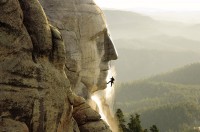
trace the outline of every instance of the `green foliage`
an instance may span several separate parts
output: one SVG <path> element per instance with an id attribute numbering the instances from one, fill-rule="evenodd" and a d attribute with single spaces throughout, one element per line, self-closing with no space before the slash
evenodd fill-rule
<path id="1" fill-rule="evenodd" d="M 131 115 L 129 121 L 128 126 L 129 132 L 143 132 L 140 119 L 140 115 L 138 114 L 134 114 L 136 115 Z"/>
<path id="2" fill-rule="evenodd" d="M 199 128 L 197 127 L 190 127 L 189 125 L 185 124 L 184 124 L 180 126 L 179 130 L 182 132 L 199 132 Z"/>
<path id="3" fill-rule="evenodd" d="M 130 115 L 129 120 L 129 122 L 125 125 L 126 122 L 124 118 L 124 115 L 121 109 L 117 109 L 117 112 L 116 110 L 115 116 L 118 122 L 118 131 L 121 132 L 148 132 L 148 130 L 147 129 L 143 129 L 141 125 L 140 116 L 140 115 L 136 113 L 135 115 Z M 150 129 L 151 132 L 159 132 L 159 130 L 158 130 L 156 125 L 153 125 Z M 128 126 L 128 128 L 126 127 L 127 126 Z"/>
<path id="4" fill-rule="evenodd" d="M 158 75 L 148 79 L 149 80 L 154 81 L 174 83 L 180 84 L 191 85 L 200 85 L 200 63 L 192 63 L 194 64 L 187 65 L 181 68 L 180 68 L 168 73 Z"/>
<path id="5" fill-rule="evenodd" d="M 120 110 L 122 109 L 117 109 L 116 114 L 117 119 L 118 118 L 119 123 L 124 124 L 125 122 L 124 115 L 122 111 Z"/>
<path id="6" fill-rule="evenodd" d="M 126 132 L 127 130 L 125 123 L 126 121 L 125 122 L 123 111 L 122 113 L 121 109 L 117 109 L 116 113 L 115 114 L 116 119 L 117 117 L 118 124 L 119 132 Z"/>
<path id="7" fill-rule="evenodd" d="M 179 104 L 174 104 L 161 106 L 157 108 L 153 109 L 150 109 L 142 113 L 142 116 L 141 120 L 142 120 L 144 126 L 150 126 L 152 123 L 158 125 L 161 131 L 167 131 L 170 129 L 174 131 L 178 131 L 183 132 L 181 131 L 180 130 L 180 126 L 183 126 L 183 124 L 186 124 L 192 129 L 194 125 L 199 126 L 200 124 L 199 120 L 200 120 L 199 114 L 200 115 L 199 110 L 200 112 L 200 107 L 196 104 L 185 103 L 181 103 Z"/>
<path id="8" fill-rule="evenodd" d="M 150 127 L 150 132 L 159 132 L 159 131 L 156 125 L 154 125 Z"/>
<path id="9" fill-rule="evenodd" d="M 197 131 L 193 128 L 200 126 L 200 84 L 200 76 L 200 64 L 194 64 L 187 66 L 173 72 L 161 75 L 155 76 L 149 79 L 141 80 L 128 83 L 123 83 L 117 86 L 116 91 L 116 107 L 122 108 L 125 116 L 125 119 L 129 119 L 129 114 L 137 112 L 141 114 L 141 125 L 146 128 L 149 128 L 152 124 L 156 124 L 159 128 L 159 130 L 163 132 L 167 131 L 186 132 L 190 132 Z M 169 80 L 174 77 L 173 81 Z"/>

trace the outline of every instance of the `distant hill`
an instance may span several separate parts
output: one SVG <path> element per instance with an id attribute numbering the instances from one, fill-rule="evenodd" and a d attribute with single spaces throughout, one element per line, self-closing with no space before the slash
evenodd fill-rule
<path id="1" fill-rule="evenodd" d="M 195 90 L 200 90 L 200 63 L 192 63 L 194 64 L 187 65 L 180 68 L 174 69 L 173 71 L 156 75 L 145 79 L 130 82 L 122 83 L 116 88 L 117 95 L 117 101 L 127 102 L 143 100 L 144 98 L 161 97 L 165 97 L 162 95 L 166 95 L 169 91 L 176 93 L 175 88 L 180 88 L 176 90 L 182 90 L 182 91 L 194 89 Z M 124 96 L 123 93 L 128 95 Z M 184 94 L 186 93 L 182 92 L 181 95 L 184 93 Z"/>
<path id="2" fill-rule="evenodd" d="M 163 72 L 165 72 L 171 69 L 179 67 L 188 64 L 196 62 L 200 62 L 200 38 L 199 36 L 200 32 L 198 24 L 193 25 L 189 25 L 181 23 L 176 22 L 162 21 L 155 20 L 148 16 L 137 13 L 125 11 L 109 10 L 105 10 L 104 13 L 105 13 L 110 31 L 119 54 L 119 59 L 115 63 L 116 68 L 117 72 L 117 82 L 129 81 L 134 80 L 140 79 Z"/>
<path id="3" fill-rule="evenodd" d="M 110 10 L 104 10 L 104 14 L 105 14 L 109 29 L 111 30 L 113 38 L 116 39 L 129 38 L 127 39 L 134 38 L 147 38 L 151 36 L 156 36 L 162 34 L 168 35 L 171 36 L 181 36 L 190 39 L 196 40 L 200 40 L 199 36 L 200 32 L 199 28 L 200 28 L 199 24 L 196 24 L 192 25 L 179 22 L 166 21 L 162 21 L 156 20 L 146 15 L 145 15 L 138 13 L 128 11 Z"/>
<path id="4" fill-rule="evenodd" d="M 190 131 L 185 129 L 192 129 L 195 127 L 200 126 L 200 121 L 199 123 L 200 117 L 200 63 L 194 63 L 174 70 L 170 72 L 161 74 L 142 80 L 135 81 L 127 83 L 121 83 L 116 89 L 116 98 L 115 107 L 120 108 L 124 111 L 127 116 L 132 113 L 136 112 L 141 114 L 142 125 L 147 128 L 153 123 L 157 125 L 162 132 L 166 132 L 170 129 L 173 131 L 183 132 L 184 131 L 188 132 Z"/>
<path id="5" fill-rule="evenodd" d="M 160 35 L 161 36 L 156 36 L 144 39 L 135 39 L 137 38 L 131 39 L 117 39 L 114 41 L 117 46 L 118 49 L 134 49 L 132 50 L 140 49 L 155 50 L 159 50 L 163 51 L 163 50 L 167 51 L 182 52 L 194 52 L 199 53 L 200 49 L 200 41 L 193 40 L 178 36 L 174 36 Z"/>
<path id="6" fill-rule="evenodd" d="M 186 129 L 185 127 L 192 129 L 200 126 L 200 86 L 196 86 L 188 85 L 187 86 L 179 84 L 172 84 L 164 82 L 157 82 L 141 81 L 136 82 L 121 84 L 121 86 L 117 88 L 116 97 L 115 108 L 121 108 L 127 117 L 128 116 L 133 113 L 137 113 L 141 114 L 141 120 L 143 128 L 149 128 L 150 125 L 155 124 L 157 125 L 161 132 L 167 132 L 170 130 L 178 132 L 184 132 L 180 129 Z M 188 132 L 190 131 L 185 131 Z"/>
<path id="7" fill-rule="evenodd" d="M 156 124 L 156 125 L 159 129 L 162 132 L 199 132 L 199 130 L 195 130 L 194 127 L 198 128 L 200 124 L 199 119 L 200 121 L 199 113 L 200 115 L 200 108 L 199 104 L 190 102 L 182 102 L 184 103 L 172 104 L 167 104 L 144 112 L 141 116 L 142 125 L 146 127 L 152 126 L 150 125 L 152 124 Z"/>
<path id="8" fill-rule="evenodd" d="M 166 72 L 172 69 L 183 66 L 184 65 L 192 63 L 199 61 L 200 63 L 200 54 L 186 51 L 184 52 L 169 51 L 162 49 L 164 50 L 147 50 L 143 49 L 137 50 L 131 49 L 125 49 L 119 48 L 118 50 L 119 58 L 115 63 L 117 74 L 116 82 L 123 82 L 141 79 L 143 79 L 152 75 L 158 74 L 162 72 Z"/>
<path id="9" fill-rule="evenodd" d="M 177 22 L 161 21 L 155 20 L 148 16 L 132 12 L 111 10 L 113 11 L 106 10 L 105 13 L 110 31 L 116 46 L 119 54 L 119 58 L 115 63 L 117 75 L 116 81 L 118 84 L 116 88 L 115 108 L 121 108 L 127 117 L 128 115 L 136 112 L 141 114 L 141 120 L 143 128 L 148 128 L 153 124 L 157 125 L 161 132 L 195 132 L 194 127 L 200 127 L 200 62 L 200 50 L 200 24 L 190 25 Z"/>
<path id="10" fill-rule="evenodd" d="M 149 36 L 158 35 L 161 33 L 157 27 L 156 29 L 156 26 L 158 23 L 150 17 L 136 13 L 123 11 L 113 10 L 105 10 L 104 12 L 106 16 L 107 23 L 110 30 L 114 39 L 120 39 L 141 38 L 145 38 Z"/>
<path id="11" fill-rule="evenodd" d="M 114 23 L 114 25 L 121 24 L 132 23 L 139 24 L 141 22 L 148 24 L 149 22 L 154 23 L 156 22 L 152 19 L 152 18 L 145 15 L 144 15 L 137 13 L 128 11 L 112 10 L 104 10 L 104 12 L 107 17 L 107 20 L 110 24 L 111 22 L 113 26 Z M 129 18 L 128 20 L 126 19 Z M 117 20 L 119 21 L 116 21 Z"/>
<path id="12" fill-rule="evenodd" d="M 200 63 L 193 63 L 195 64 L 191 64 L 175 70 L 171 72 L 158 75 L 155 76 L 147 80 L 153 81 L 164 82 L 165 82 L 181 84 L 194 85 L 200 85 Z"/>

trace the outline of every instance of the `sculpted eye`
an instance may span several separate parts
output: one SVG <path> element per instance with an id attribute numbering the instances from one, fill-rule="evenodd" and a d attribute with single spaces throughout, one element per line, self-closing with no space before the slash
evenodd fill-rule
<path id="1" fill-rule="evenodd" d="M 90 40 L 94 40 L 97 39 L 97 38 L 102 36 L 103 35 L 107 34 L 107 29 L 106 28 L 101 31 L 97 33 L 91 37 L 90 36 Z"/>

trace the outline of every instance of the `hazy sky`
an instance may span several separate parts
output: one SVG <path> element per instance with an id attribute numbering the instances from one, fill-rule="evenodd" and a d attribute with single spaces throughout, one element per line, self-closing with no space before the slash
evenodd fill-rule
<path id="1" fill-rule="evenodd" d="M 200 0 L 96 0 L 96 3 L 100 6 L 104 8 L 125 9 L 152 9 L 172 11 L 200 11 Z"/>
<path id="2" fill-rule="evenodd" d="M 141 13 L 149 15 L 157 19 L 168 20 L 179 21 L 193 23 L 200 23 L 200 0 L 95 0 L 96 2 L 101 8 L 106 9 L 114 9 L 127 10 Z"/>

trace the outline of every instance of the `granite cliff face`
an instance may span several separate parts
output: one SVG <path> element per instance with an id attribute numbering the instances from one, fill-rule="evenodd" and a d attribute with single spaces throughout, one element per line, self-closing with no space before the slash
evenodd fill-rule
<path id="1" fill-rule="evenodd" d="M 66 54 L 66 58 L 65 69 L 66 73 L 69 78 L 73 91 L 77 94 L 84 97 L 85 99 L 89 99 L 92 93 L 98 90 L 106 89 L 106 82 L 107 72 L 109 69 L 108 61 L 117 59 L 117 54 L 114 45 L 111 40 L 108 31 L 106 24 L 104 15 L 100 8 L 95 4 L 93 0 L 40 0 L 43 7 L 51 24 L 58 28 L 61 32 L 65 43 Z"/>
<path id="2" fill-rule="evenodd" d="M 77 35 L 72 32 L 62 32 L 62 28 L 56 25 L 59 29 L 59 30 L 53 26 L 50 25 L 40 4 L 37 0 L 18 0 L 2 0 L 0 3 L 0 70 L 0 131 L 6 131 L 13 132 L 17 131 L 44 132 L 68 132 L 79 131 L 92 132 L 94 131 L 109 132 L 110 130 L 106 123 L 100 119 L 100 115 L 89 106 L 83 98 L 72 93 L 71 89 L 77 84 L 76 82 L 79 77 L 75 71 L 81 67 L 75 63 L 83 63 L 81 62 L 76 62 L 68 56 L 72 51 L 67 48 L 68 45 L 64 42 L 77 42 L 74 38 Z M 76 54 L 81 54 L 80 50 L 69 56 L 77 58 Z M 78 30 L 85 25 L 74 25 L 74 27 L 78 26 Z M 67 24 L 73 25 L 74 21 L 70 22 L 70 18 Z M 83 70 L 80 75 L 84 76 L 85 74 Z M 52 0 L 49 4 L 55 4 L 51 2 L 57 2 Z M 92 70 L 94 64 L 90 64 L 90 65 Z M 69 73 L 67 78 L 65 71 Z M 81 3 L 81 1 L 76 1 L 76 3 Z M 93 55 L 97 55 L 96 50 Z M 100 56 L 103 56 L 103 50 Z M 76 60 L 80 60 L 79 56 Z M 100 57 L 97 61 L 101 61 Z M 90 73 L 87 69 L 86 73 Z M 87 75 L 84 80 L 87 80 Z M 94 76 L 92 73 L 90 77 Z M 73 45 L 72 48 L 76 48 Z M 97 71 L 98 74 L 101 71 Z M 62 34 L 59 32 L 61 30 Z"/>
<path id="3" fill-rule="evenodd" d="M 65 45 L 66 55 L 65 70 L 70 82 L 72 89 L 76 94 L 85 98 L 89 104 L 95 106 L 91 99 L 91 95 L 96 91 L 106 89 L 106 79 L 109 68 L 108 61 L 117 59 L 117 55 L 116 51 L 109 34 L 106 24 L 104 15 L 100 8 L 95 4 L 93 0 L 40 0 L 46 14 L 50 23 L 58 28 L 62 34 Z M 91 125 L 96 126 L 101 123 L 96 122 Z"/>
<path id="4" fill-rule="evenodd" d="M 72 107 L 69 101 L 70 88 L 70 84 L 63 69 L 64 65 L 65 55 L 64 44 L 61 37 L 54 28 L 51 28 L 41 7 L 38 1 L 8 0 L 0 1 L 0 46 L 1 44 L 0 53 L 0 107 L 1 122 L 0 129 L 2 131 L 17 131 L 11 126 L 16 126 L 19 131 L 25 130 L 28 131 L 62 131 L 67 130 L 71 131 L 73 129 L 71 124 L 72 114 Z"/>

